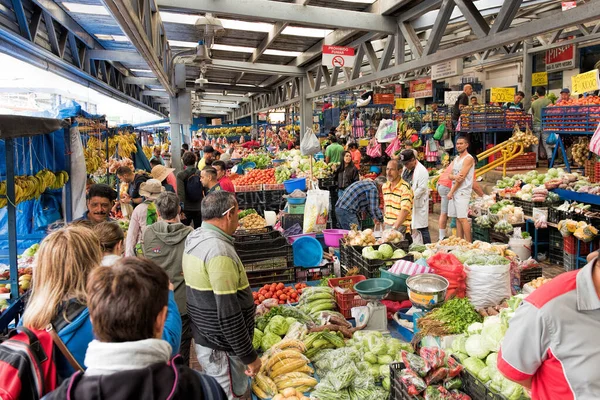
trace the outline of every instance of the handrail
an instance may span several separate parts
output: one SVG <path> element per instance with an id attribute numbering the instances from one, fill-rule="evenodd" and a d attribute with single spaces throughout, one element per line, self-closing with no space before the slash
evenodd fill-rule
<path id="1" fill-rule="evenodd" d="M 491 148 L 481 153 L 477 156 L 479 160 L 482 160 L 488 158 L 493 154 L 501 152 L 502 156 L 480 168 L 476 169 L 476 177 L 478 177 L 501 165 L 503 166 L 503 176 L 506 176 L 506 164 L 517 157 L 524 153 L 524 147 L 521 143 L 509 139 L 509 140 Z"/>

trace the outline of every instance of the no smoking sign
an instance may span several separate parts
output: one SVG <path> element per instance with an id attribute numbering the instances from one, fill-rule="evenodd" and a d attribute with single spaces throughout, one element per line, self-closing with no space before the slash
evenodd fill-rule
<path id="1" fill-rule="evenodd" d="M 354 48 L 338 46 L 328 46 L 324 45 L 322 49 L 323 52 L 322 57 L 322 65 L 329 67 L 336 67 L 341 68 L 353 65 L 355 56 L 355 52 Z"/>
<path id="2" fill-rule="evenodd" d="M 335 56 L 332 60 L 332 66 L 335 67 L 344 67 L 345 62 L 343 57 L 339 56 Z"/>

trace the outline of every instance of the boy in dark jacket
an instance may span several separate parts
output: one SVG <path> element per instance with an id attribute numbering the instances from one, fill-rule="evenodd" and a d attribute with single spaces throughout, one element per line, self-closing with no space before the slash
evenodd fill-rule
<path id="1" fill-rule="evenodd" d="M 44 398 L 48 400 L 61 399 L 83 400 L 100 399 L 127 400 L 140 399 L 210 399 L 221 400 L 226 399 L 224 392 L 214 379 L 182 365 L 179 355 L 170 360 L 171 346 L 161 338 L 167 313 L 167 304 L 170 283 L 167 274 L 151 260 L 129 257 L 120 260 L 112 267 L 96 268 L 90 275 L 87 285 L 87 301 L 95 335 L 98 339 L 91 342 L 87 350 L 85 362 L 87 369 L 85 373 L 77 373 Z"/>
<path id="2" fill-rule="evenodd" d="M 195 154 L 191 152 L 185 152 L 182 159 L 185 169 L 177 174 L 177 194 L 180 200 L 183 204 L 183 212 L 185 216 L 184 220 L 182 222 L 189 227 L 193 221 L 194 225 L 194 228 L 199 228 L 202 222 L 201 215 L 201 202 L 203 198 L 203 190 L 200 182 L 200 188 L 196 192 L 197 199 L 189 198 L 186 194 L 193 188 L 187 187 L 191 177 L 195 174 L 200 175 L 200 171 L 196 167 L 197 158 Z"/>

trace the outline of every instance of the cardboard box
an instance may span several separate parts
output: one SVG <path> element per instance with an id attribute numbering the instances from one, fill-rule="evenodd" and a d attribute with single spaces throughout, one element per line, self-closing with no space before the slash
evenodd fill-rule
<path id="1" fill-rule="evenodd" d="M 211 124 L 214 125 L 222 125 L 222 119 L 220 118 L 215 118 L 211 120 Z"/>

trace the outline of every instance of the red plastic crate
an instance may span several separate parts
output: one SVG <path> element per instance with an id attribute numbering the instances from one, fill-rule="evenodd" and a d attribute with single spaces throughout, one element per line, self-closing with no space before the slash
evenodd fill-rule
<path id="1" fill-rule="evenodd" d="M 432 203 L 441 203 L 441 197 L 437 191 L 432 191 L 431 193 L 431 197 Z"/>
<path id="2" fill-rule="evenodd" d="M 532 152 L 528 152 L 530 153 L 525 153 L 509 161 L 506 165 L 506 171 L 519 170 L 530 170 L 536 168 L 536 155 Z M 501 165 L 495 168 L 500 171 L 504 169 Z"/>
<path id="3" fill-rule="evenodd" d="M 596 162 L 594 166 L 594 176 L 592 181 L 595 183 L 596 183 L 600 182 L 600 162 Z"/>
<path id="4" fill-rule="evenodd" d="M 348 293 L 339 293 L 335 291 L 336 300 L 340 313 L 346 318 L 351 318 L 351 309 L 354 307 L 364 306 L 369 302 L 363 299 L 353 290 Z M 357 283 L 366 279 L 366 277 L 362 275 L 357 275 L 355 276 L 350 276 L 346 277 L 329 279 L 328 285 L 335 290 L 335 287 L 348 288 L 352 287 Z"/>
<path id="5" fill-rule="evenodd" d="M 587 243 L 579 240 L 573 236 L 568 236 L 563 239 L 565 253 L 572 255 L 577 255 L 577 242 L 580 242 L 580 252 L 579 256 L 586 256 L 590 253 L 591 249 L 591 243 Z"/>

